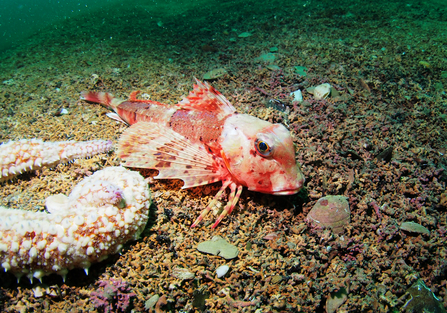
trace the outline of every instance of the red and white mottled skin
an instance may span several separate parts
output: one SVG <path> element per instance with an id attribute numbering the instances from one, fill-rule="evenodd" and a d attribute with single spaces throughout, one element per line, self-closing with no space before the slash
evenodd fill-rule
<path id="1" fill-rule="evenodd" d="M 139 173 L 128 170 L 122 167 L 108 167 L 81 181 L 73 190 L 68 197 L 61 194 L 47 198 L 46 205 L 50 213 L 30 211 L 0 207 L 0 266 L 19 277 L 25 275 L 31 280 L 55 273 L 65 276 L 68 270 L 75 268 L 83 268 L 87 271 L 92 263 L 102 261 L 110 255 L 117 253 L 127 241 L 138 239 L 147 222 L 150 203 L 148 186 L 144 179 Z"/>
<path id="2" fill-rule="evenodd" d="M 96 140 L 80 142 L 73 141 L 45 142 L 39 139 L 24 139 L 17 141 L 11 141 L 0 145 L 0 181 L 4 181 L 9 179 L 24 172 L 39 169 L 43 167 L 52 167 L 60 163 L 68 162 L 80 158 L 85 158 L 93 156 L 93 155 L 110 151 L 113 147 L 112 142 L 104 140 Z"/>
<path id="3" fill-rule="evenodd" d="M 184 188 L 207 184 L 217 181 L 222 181 L 222 187 L 214 198 L 191 226 L 196 226 L 215 204 L 226 188 L 231 190 L 228 203 L 212 227 L 216 227 L 223 218 L 233 210 L 245 185 L 249 190 L 278 195 L 288 195 L 297 193 L 304 184 L 304 178 L 295 160 L 294 145 L 289 131 L 281 124 L 273 124 L 249 115 L 236 113 L 235 109 L 224 96 L 208 84 L 197 81 L 192 92 L 175 106 L 169 106 L 156 101 L 136 99 L 137 92 L 132 93 L 129 100 L 116 99 L 110 94 L 102 92 L 83 92 L 80 99 L 103 104 L 111 108 L 117 113 L 112 117 L 131 125 L 120 138 L 118 154 L 125 162 L 124 166 L 159 169 L 159 175 L 154 178 L 178 178 L 184 181 Z"/>

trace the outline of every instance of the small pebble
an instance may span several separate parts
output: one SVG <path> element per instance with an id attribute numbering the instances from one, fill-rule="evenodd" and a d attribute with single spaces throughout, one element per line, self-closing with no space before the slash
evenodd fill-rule
<path id="1" fill-rule="evenodd" d="M 430 234 L 430 231 L 425 227 L 417 223 L 413 222 L 404 222 L 400 225 L 400 229 L 403 230 L 410 232 L 424 234 Z"/>
<path id="2" fill-rule="evenodd" d="M 216 269 L 216 271 L 217 277 L 220 278 L 224 276 L 229 270 L 229 266 L 227 265 L 222 265 L 220 266 Z"/>
<path id="3" fill-rule="evenodd" d="M 222 237 L 218 236 L 214 236 L 211 240 L 203 242 L 198 244 L 197 250 L 203 253 L 207 253 L 220 256 L 228 260 L 231 259 L 236 258 L 239 252 L 237 247 L 228 243 Z"/>
<path id="4" fill-rule="evenodd" d="M 148 310 L 154 308 L 160 297 L 158 294 L 155 294 L 149 299 L 145 302 L 145 309 Z"/>
<path id="5" fill-rule="evenodd" d="M 246 38 L 252 36 L 252 33 L 248 32 L 244 32 L 240 34 L 237 36 L 240 38 Z"/>
<path id="6" fill-rule="evenodd" d="M 182 280 L 188 280 L 193 279 L 195 278 L 195 274 L 192 272 L 190 272 L 187 268 L 183 268 L 176 266 L 178 267 L 174 267 L 171 272 L 171 276 L 178 278 Z"/>

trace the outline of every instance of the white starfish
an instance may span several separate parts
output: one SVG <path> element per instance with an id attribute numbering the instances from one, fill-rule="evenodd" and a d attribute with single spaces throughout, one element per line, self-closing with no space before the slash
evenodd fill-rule
<path id="1" fill-rule="evenodd" d="M 73 141 L 45 142 L 39 139 L 24 139 L 17 141 L 12 141 L 0 145 L 0 181 L 7 180 L 26 171 L 36 170 L 45 167 L 50 167 L 79 158 L 85 158 L 90 157 L 96 154 L 107 152 L 111 150 L 113 146 L 111 141 L 100 140 L 96 140 L 81 142 Z"/>

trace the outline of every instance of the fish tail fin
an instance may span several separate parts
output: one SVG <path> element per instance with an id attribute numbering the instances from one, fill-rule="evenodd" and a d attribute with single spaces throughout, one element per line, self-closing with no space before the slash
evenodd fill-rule
<path id="1" fill-rule="evenodd" d="M 121 103 L 126 100 L 118 99 L 120 98 L 115 98 L 111 93 L 103 92 L 90 92 L 82 91 L 81 94 L 80 99 L 83 100 L 91 102 L 98 103 L 110 108 L 114 109 Z"/>

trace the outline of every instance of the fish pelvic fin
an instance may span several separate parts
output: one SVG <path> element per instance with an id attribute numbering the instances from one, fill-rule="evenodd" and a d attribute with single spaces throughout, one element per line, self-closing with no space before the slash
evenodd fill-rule
<path id="1" fill-rule="evenodd" d="M 221 213 L 211 228 L 215 229 L 225 216 L 229 215 L 232 211 L 236 205 L 240 197 L 243 187 L 242 185 L 237 184 L 230 180 L 224 181 L 222 186 L 218 192 L 215 196 L 201 213 L 191 226 L 192 227 L 196 227 L 214 206 L 221 197 L 224 191 L 229 187 L 231 191 L 229 196 L 228 201 Z"/>
<path id="2" fill-rule="evenodd" d="M 125 100 L 114 97 L 113 94 L 105 92 L 92 92 L 82 91 L 79 99 L 84 100 L 90 102 L 102 104 L 103 105 L 114 110 L 118 105 L 125 101 Z"/>

